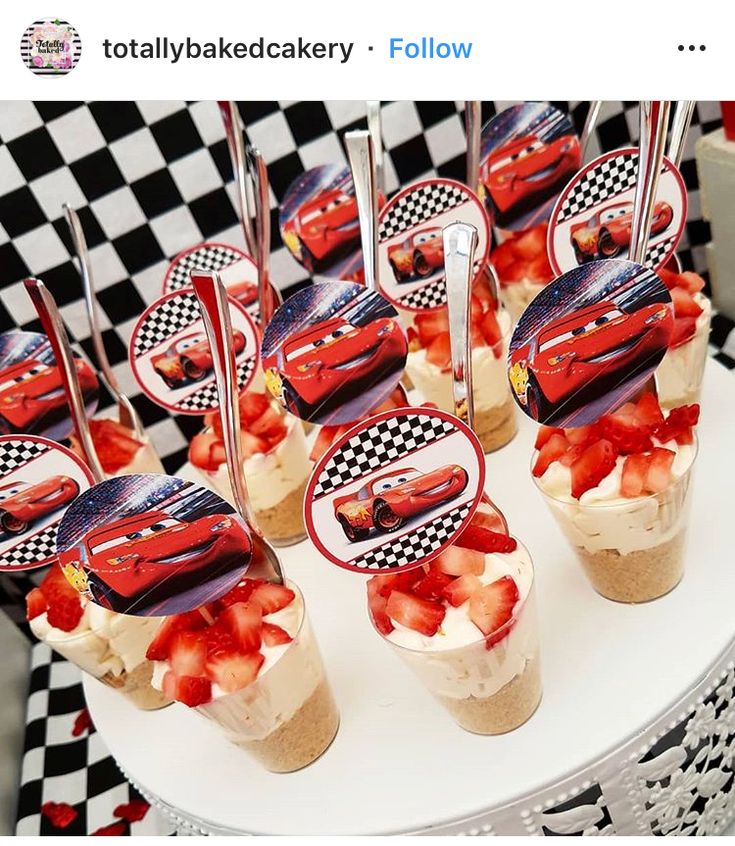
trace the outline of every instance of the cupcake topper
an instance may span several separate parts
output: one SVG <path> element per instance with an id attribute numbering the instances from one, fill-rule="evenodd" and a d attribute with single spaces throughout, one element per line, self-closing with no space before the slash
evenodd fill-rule
<path id="1" fill-rule="evenodd" d="M 61 377 L 74 426 L 77 432 L 82 450 L 95 482 L 101 481 L 106 478 L 96 451 L 89 426 L 87 412 L 71 347 L 53 296 L 39 279 L 29 278 L 23 282 L 35 307 L 54 354 Z"/>
<path id="2" fill-rule="evenodd" d="M 481 101 L 465 101 L 465 129 L 467 142 L 466 165 L 466 183 L 473 192 L 479 192 L 479 177 L 481 142 Z"/>
<path id="3" fill-rule="evenodd" d="M 217 387 L 220 399 L 220 411 L 228 472 L 238 511 L 249 526 L 253 535 L 254 551 L 254 563 L 259 566 L 265 564 L 272 573 L 269 578 L 283 584 L 283 574 L 281 564 L 277 554 L 258 528 L 250 501 L 243 466 L 244 461 L 240 437 L 240 420 L 235 358 L 233 352 L 233 335 L 226 291 L 216 273 L 196 272 L 192 273 L 192 285 L 200 304 L 208 339 L 212 350 Z"/>
<path id="4" fill-rule="evenodd" d="M 384 148 L 383 150 L 381 122 L 381 101 L 366 101 L 367 113 L 367 123 L 373 147 L 375 162 L 377 192 L 385 196 Z"/>
<path id="5" fill-rule="evenodd" d="M 657 196 L 657 190 L 663 162 L 670 105 L 668 101 L 640 101 L 640 138 L 637 175 L 630 241 L 629 259 L 643 265 L 646 258 Z"/>
<path id="6" fill-rule="evenodd" d="M 682 160 L 686 138 L 691 122 L 696 101 L 677 101 L 673 117 L 668 149 L 667 156 L 679 169 Z"/>
<path id="7" fill-rule="evenodd" d="M 141 421 L 129 398 L 121 392 L 117 379 L 110 365 L 105 348 L 99 323 L 99 308 L 94 286 L 91 264 L 86 240 L 81 222 L 77 213 L 70 205 L 64 203 L 63 207 L 72 240 L 79 264 L 89 325 L 98 366 L 110 391 L 117 402 L 119 423 L 133 433 L 136 439 L 141 440 L 145 437 L 145 431 Z"/>
<path id="8" fill-rule="evenodd" d="M 378 245 L 377 224 L 378 210 L 377 167 L 375 155 L 375 146 L 369 131 L 356 130 L 345 134 L 345 142 L 351 169 L 359 220 L 363 259 L 365 287 L 372 292 L 379 294 Z"/>
<path id="9" fill-rule="evenodd" d="M 587 148 L 591 137 L 596 125 L 602 105 L 602 101 L 590 101 L 588 110 L 580 139 L 580 150 L 581 162 L 584 161 Z"/>
<path id="10" fill-rule="evenodd" d="M 281 300 L 271 287 L 269 270 L 270 261 L 271 225 L 270 219 L 269 184 L 266 164 L 260 152 L 255 147 L 247 147 L 247 168 L 253 185 L 255 213 L 258 275 L 258 292 L 261 330 L 265 328 L 270 321 L 276 306 Z"/>
<path id="11" fill-rule="evenodd" d="M 244 130 L 237 105 L 234 101 L 217 101 L 223 121 L 236 185 L 240 220 L 247 249 L 252 256 L 258 257 L 258 241 L 253 230 L 252 221 L 254 216 L 250 197 L 244 149 L 243 138 Z"/>

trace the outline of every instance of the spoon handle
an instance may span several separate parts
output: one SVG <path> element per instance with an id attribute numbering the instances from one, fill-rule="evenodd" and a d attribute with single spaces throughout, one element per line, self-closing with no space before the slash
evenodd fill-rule
<path id="1" fill-rule="evenodd" d="M 679 168 L 682 160 L 686 138 L 691 122 L 696 101 L 677 101 L 673 117 L 667 157 Z"/>
<path id="2" fill-rule="evenodd" d="M 263 331 L 273 316 L 274 307 L 270 290 L 270 251 L 271 231 L 269 185 L 267 168 L 264 158 L 258 149 L 248 146 L 246 156 L 247 169 L 254 190 L 257 252 L 259 308 L 260 314 L 260 325 Z"/>
<path id="3" fill-rule="evenodd" d="M 223 121 L 236 185 L 241 224 L 247 249 L 251 256 L 258 258 L 258 244 L 252 224 L 253 212 L 248 186 L 244 147 L 242 123 L 236 101 L 217 101 Z"/>
<path id="4" fill-rule="evenodd" d="M 479 189 L 479 177 L 481 142 L 481 101 L 465 101 L 465 128 L 467 144 L 466 165 L 466 184 L 473 192 L 477 193 Z"/>
<path id="5" fill-rule="evenodd" d="M 580 149 L 582 162 L 584 162 L 587 148 L 591 137 L 593 133 L 598 120 L 603 101 L 590 101 L 588 110 L 580 139 Z"/>
<path id="6" fill-rule="evenodd" d="M 379 294 L 378 248 L 378 202 L 375 158 L 375 149 L 369 132 L 362 130 L 355 130 L 345 134 L 345 142 L 352 174 L 359 219 L 364 268 L 365 286 L 369 290 Z"/>
<path id="7" fill-rule="evenodd" d="M 79 382 L 74 358 L 64 326 L 53 296 L 39 279 L 29 278 L 24 280 L 25 287 L 35 307 L 53 352 L 61 376 L 73 423 L 77 431 L 84 456 L 96 484 L 106 479 L 92 438 L 81 388 Z"/>
<path id="8" fill-rule="evenodd" d="M 372 139 L 375 156 L 377 191 L 385 197 L 385 190 L 384 150 L 382 138 L 381 109 L 381 101 L 367 101 L 367 120 L 368 130 Z"/>

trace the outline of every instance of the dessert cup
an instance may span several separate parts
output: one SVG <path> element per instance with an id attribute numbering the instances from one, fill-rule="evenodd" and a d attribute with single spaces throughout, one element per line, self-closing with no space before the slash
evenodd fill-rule
<path id="1" fill-rule="evenodd" d="M 707 355 L 712 309 L 710 300 L 701 293 L 696 293 L 693 298 L 702 311 L 696 319 L 694 335 L 682 344 L 669 348 L 656 371 L 655 376 L 660 403 L 663 408 L 670 408 L 699 402 Z"/>
<path id="2" fill-rule="evenodd" d="M 512 232 L 502 233 L 502 242 L 492 252 L 491 259 L 500 283 L 500 299 L 515 324 L 525 309 L 537 295 L 555 276 L 548 260 L 547 247 L 547 239 L 548 223 L 543 223 L 531 229 L 516 233 Z"/>
<path id="3" fill-rule="evenodd" d="M 90 421 L 90 429 L 102 468 L 108 477 L 142 473 L 163 474 L 165 470 L 148 437 L 138 439 L 133 432 L 112 419 L 103 418 Z M 76 436 L 71 436 L 71 449 L 83 459 L 84 455 Z"/>

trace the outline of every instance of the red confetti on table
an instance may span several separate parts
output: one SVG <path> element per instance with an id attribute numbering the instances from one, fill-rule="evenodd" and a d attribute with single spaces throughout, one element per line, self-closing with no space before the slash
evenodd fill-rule
<path id="1" fill-rule="evenodd" d="M 126 834 L 127 826 L 125 822 L 116 822 L 100 828 L 93 832 L 90 836 L 122 836 Z"/>
<path id="2" fill-rule="evenodd" d="M 77 716 L 72 731 L 72 736 L 77 737 L 81 736 L 86 731 L 90 733 L 95 729 L 91 716 L 86 706 Z"/>
<path id="3" fill-rule="evenodd" d="M 122 804 L 116 807 L 114 811 L 114 816 L 122 819 L 130 823 L 142 820 L 146 815 L 150 807 L 149 803 L 142 799 L 135 799 L 126 804 Z"/>
<path id="4" fill-rule="evenodd" d="M 66 828 L 77 818 L 78 813 L 73 807 L 66 803 L 57 803 L 49 801 L 43 804 L 41 808 L 41 812 L 49 821 L 54 828 Z"/>

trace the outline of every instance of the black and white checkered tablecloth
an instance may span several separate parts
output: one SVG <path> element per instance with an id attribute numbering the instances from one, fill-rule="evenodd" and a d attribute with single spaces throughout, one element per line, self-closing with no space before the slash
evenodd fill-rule
<path id="1" fill-rule="evenodd" d="M 61 204 L 66 201 L 78 209 L 87 235 L 101 302 L 108 353 L 121 386 L 131 396 L 170 472 L 184 462 L 188 440 L 201 426 L 199 418 L 171 415 L 148 400 L 137 388 L 127 364 L 127 343 L 138 316 L 160 293 L 168 261 L 181 250 L 208 239 L 243 247 L 236 216 L 226 140 L 216 104 L 150 101 L 105 103 L 0 101 L 0 332 L 15 327 L 41 329 L 20 280 L 29 275 L 42 277 L 56 298 L 72 337 L 90 358 L 93 353 Z M 86 834 L 113 823 L 115 808 L 135 797 L 95 731 L 74 738 L 70 732 L 85 704 L 78 670 L 39 644 L 34 647 L 17 834 Z M 364 125 L 364 103 L 344 102 L 251 102 L 239 104 L 251 141 L 260 148 L 268 165 L 272 187 L 272 278 L 286 294 L 308 282 L 308 276 L 282 245 L 277 226 L 277 205 L 291 181 L 306 168 L 332 161 L 346 163 L 341 137 L 347 130 Z M 382 111 L 388 193 L 428 175 L 463 179 L 465 145 L 460 102 L 404 102 L 384 103 Z M 697 105 L 681 168 L 689 191 L 689 219 L 678 254 L 684 266 L 706 274 L 705 245 L 709 239 L 709 226 L 702 220 L 693 150 L 696 138 L 720 125 L 719 104 L 704 102 Z M 588 156 L 636 142 L 638 120 L 636 103 L 607 102 Z M 23 596 L 41 576 L 40 572 L 0 576 L 0 607 L 28 633 L 23 617 Z M 714 316 L 710 352 L 727 367 L 735 368 L 735 331 L 730 320 Z M 54 830 L 39 811 L 44 801 L 69 802 L 78 814 L 68 829 Z M 129 834 L 170 834 L 173 826 L 152 807 L 143 820 L 124 826 Z M 579 130 L 585 118 L 587 103 L 555 103 L 571 112 Z M 484 102 L 483 120 L 508 104 Z M 111 403 L 104 391 L 102 407 Z"/>

